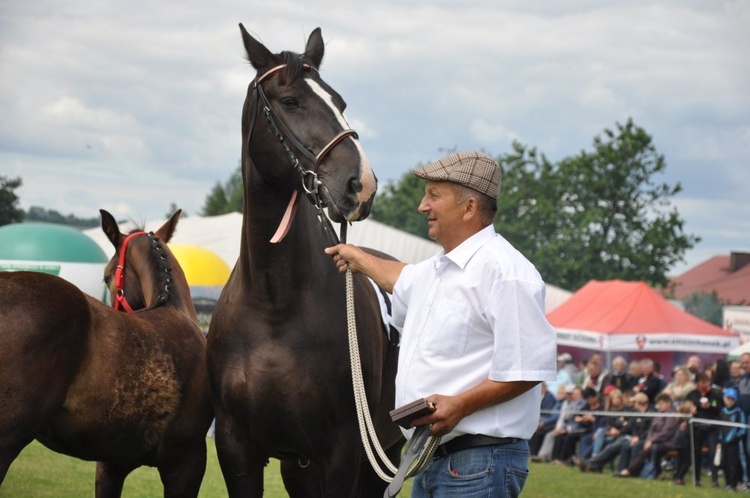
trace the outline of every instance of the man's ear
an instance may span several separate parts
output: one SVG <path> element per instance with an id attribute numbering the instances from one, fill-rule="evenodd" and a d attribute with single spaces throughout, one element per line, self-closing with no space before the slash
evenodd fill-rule
<path id="1" fill-rule="evenodd" d="M 464 221 L 468 221 L 475 217 L 479 216 L 479 211 L 478 200 L 474 197 L 470 197 L 466 202 L 464 208 L 464 215 L 463 217 Z"/>

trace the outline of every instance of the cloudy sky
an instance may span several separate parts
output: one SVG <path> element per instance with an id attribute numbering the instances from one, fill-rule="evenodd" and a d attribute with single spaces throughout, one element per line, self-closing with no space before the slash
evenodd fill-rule
<path id="1" fill-rule="evenodd" d="M 653 136 L 658 151 L 666 156 L 667 172 L 656 180 L 682 184 L 684 191 L 672 200 L 686 222 L 685 230 L 703 238 L 676 273 L 715 254 L 750 249 L 750 56 L 750 1 L 684 0 L 605 2 L 597 0 L 426 0 L 365 2 L 261 0 L 175 1 L 3 0 L 0 11 L 0 175 L 23 178 L 17 193 L 25 210 L 34 205 L 91 218 L 103 207 L 119 218 L 148 220 L 164 216 L 173 202 L 195 216 L 213 185 L 235 171 L 240 157 L 240 111 L 253 71 L 245 61 L 238 25 L 239 21 L 272 51 L 302 51 L 311 29 L 320 26 L 327 46 L 321 76 L 348 101 L 347 118 L 359 135 L 381 182 L 397 179 L 420 162 L 438 159 L 447 149 L 480 149 L 495 155 L 509 152 L 513 139 L 537 148 L 553 162 L 591 147 L 593 137 L 631 118 Z"/>

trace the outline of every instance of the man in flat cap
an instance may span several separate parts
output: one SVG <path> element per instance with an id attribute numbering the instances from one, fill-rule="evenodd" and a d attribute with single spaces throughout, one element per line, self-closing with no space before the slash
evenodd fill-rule
<path id="1" fill-rule="evenodd" d="M 392 294 L 394 322 L 402 328 L 396 391 L 396 407 L 424 397 L 435 405 L 435 412 L 412 422 L 413 426 L 431 425 L 431 435 L 442 437 L 440 446 L 426 469 L 415 476 L 412 497 L 434 496 L 518 496 L 528 475 L 529 439 L 536 430 L 540 415 L 541 389 L 539 382 L 556 380 L 556 334 L 544 316 L 545 285 L 534 266 L 493 229 L 500 186 L 500 168 L 493 158 L 480 152 L 460 152 L 414 171 L 415 175 L 428 181 L 418 211 L 426 215 L 430 236 L 444 249 L 432 258 L 415 265 L 383 260 L 344 243 L 327 249 L 342 273 L 348 268 L 366 275 Z"/>

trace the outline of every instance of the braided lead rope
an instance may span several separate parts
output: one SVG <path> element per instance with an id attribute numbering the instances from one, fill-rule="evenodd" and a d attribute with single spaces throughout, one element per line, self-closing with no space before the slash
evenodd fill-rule
<path id="1" fill-rule="evenodd" d="M 354 395 L 361 438 L 367 456 L 373 469 L 380 478 L 387 482 L 392 482 L 394 478 L 386 474 L 380 466 L 372 450 L 374 448 L 387 469 L 393 474 L 397 474 L 399 469 L 391 463 L 377 437 L 370 413 L 365 391 L 360 358 L 359 356 L 353 290 L 353 274 L 348 268 L 345 275 L 346 282 L 347 320 L 349 345 Z M 441 437 L 430 436 L 416 460 L 411 465 L 405 477 L 411 477 L 425 469 L 440 443 Z"/>

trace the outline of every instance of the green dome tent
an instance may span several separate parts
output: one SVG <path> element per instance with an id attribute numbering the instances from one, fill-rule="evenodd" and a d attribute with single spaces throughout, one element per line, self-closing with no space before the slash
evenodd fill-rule
<path id="1" fill-rule="evenodd" d="M 76 229 L 62 225 L 42 223 L 20 223 L 0 226 L 0 271 L 34 271 L 52 274 L 68 280 L 84 292 L 103 301 L 107 292 L 103 280 L 103 272 L 108 260 L 107 256 L 95 241 Z"/>

